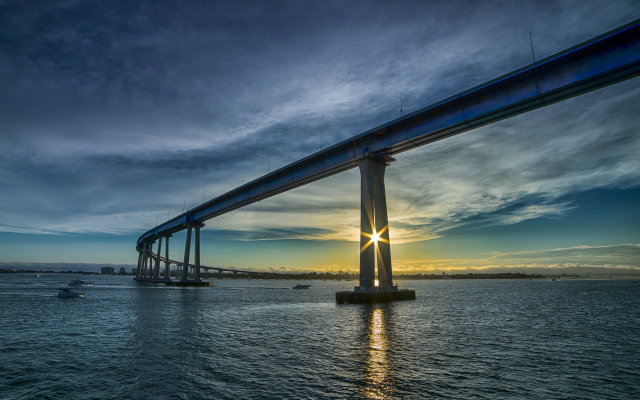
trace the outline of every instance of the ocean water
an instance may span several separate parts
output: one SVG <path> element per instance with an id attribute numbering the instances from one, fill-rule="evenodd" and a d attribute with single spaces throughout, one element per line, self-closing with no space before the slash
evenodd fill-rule
<path id="1" fill-rule="evenodd" d="M 214 288 L 174 288 L 134 283 L 131 277 L 90 276 L 81 278 L 93 282 L 82 299 L 57 299 L 57 289 L 78 275 L 56 274 L 37 278 L 30 274 L 1 274 L 0 279 L 0 399 L 331 399 L 412 399 L 435 398 L 466 399 L 524 398 L 539 399 L 640 399 L 640 285 L 630 280 L 479 280 L 399 281 L 400 286 L 416 289 L 418 300 L 379 305 L 336 305 L 334 291 L 350 289 L 355 282 L 215 280 Z M 296 283 L 312 284 L 311 290 L 291 290 Z"/>

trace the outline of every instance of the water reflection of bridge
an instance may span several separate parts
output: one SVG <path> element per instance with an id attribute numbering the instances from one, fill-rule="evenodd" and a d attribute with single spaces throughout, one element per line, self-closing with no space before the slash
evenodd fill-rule
<path id="1" fill-rule="evenodd" d="M 376 295 L 384 300 L 394 300 L 400 291 L 393 285 L 389 230 L 384 179 L 386 168 L 394 160 L 392 156 L 443 139 L 636 77 L 640 74 L 640 19 L 629 24 L 534 63 L 365 132 L 281 168 L 196 207 L 146 232 L 138 238 L 136 248 L 139 253 L 136 280 L 159 280 L 159 274 L 150 279 L 145 273 L 153 246 L 158 241 L 156 254 L 162 254 L 161 248 L 164 240 L 167 259 L 169 239 L 173 233 L 186 230 L 186 242 L 180 282 L 184 285 L 201 283 L 200 233 L 205 221 L 287 191 L 357 167 L 361 175 L 360 266 L 360 282 L 354 291 L 336 295 L 336 300 L 345 296 L 348 302 L 373 300 Z M 192 234 L 194 243 L 193 279 L 189 279 L 190 257 Z"/>

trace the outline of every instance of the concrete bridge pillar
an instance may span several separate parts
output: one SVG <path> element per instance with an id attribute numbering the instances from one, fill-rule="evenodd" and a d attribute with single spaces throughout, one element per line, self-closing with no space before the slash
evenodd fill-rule
<path id="1" fill-rule="evenodd" d="M 194 271 L 194 275 L 195 281 L 201 281 L 200 260 L 200 230 L 203 226 L 194 226 L 195 232 L 195 239 L 194 237 L 195 244 L 194 265 L 195 263 Z"/>
<path id="2" fill-rule="evenodd" d="M 202 223 L 194 223 L 187 225 L 187 235 L 185 248 L 183 268 L 181 281 L 188 281 L 189 266 L 190 250 L 192 231 L 195 227 L 195 270 L 194 272 L 196 281 L 200 279 L 200 229 L 205 225 Z"/>
<path id="3" fill-rule="evenodd" d="M 146 275 L 147 266 L 148 258 L 148 245 L 147 243 L 143 243 L 143 259 L 141 271 L 141 276 L 139 277 L 144 278 Z"/>
<path id="4" fill-rule="evenodd" d="M 156 281 L 160 279 L 160 262 L 162 246 L 162 241 L 163 237 L 159 237 L 158 244 L 158 246 L 156 254 L 155 267 L 153 276 L 153 280 Z"/>
<path id="5" fill-rule="evenodd" d="M 355 287 L 353 291 L 336 291 L 336 300 L 337 304 L 372 303 L 389 302 L 399 300 L 408 300 L 415 299 L 415 291 L 407 289 L 400 290 L 392 283 L 392 269 L 390 249 L 390 240 L 384 177 L 386 169 L 390 162 L 395 161 L 392 157 L 385 155 L 379 155 L 374 158 L 369 155 L 367 157 L 358 161 L 361 177 L 361 237 L 360 260 L 360 285 Z M 376 275 L 376 262 L 378 286 L 375 285 Z"/>
<path id="6" fill-rule="evenodd" d="M 139 251 L 139 255 L 138 260 L 136 274 L 136 279 L 140 277 L 141 275 L 142 257 L 142 251 Z"/>
<path id="7" fill-rule="evenodd" d="M 386 163 L 372 158 L 366 158 L 358 162 L 361 175 L 361 234 L 360 257 L 360 287 L 365 290 L 375 287 L 376 273 L 375 274 L 376 260 L 378 267 L 378 287 L 392 287 L 392 271 L 386 198 L 384 182 L 384 176 L 386 169 Z M 377 246 L 373 239 L 374 234 L 379 236 Z"/>
<path id="8" fill-rule="evenodd" d="M 169 235 L 165 236 L 165 270 L 164 279 L 166 280 L 170 280 L 170 272 L 169 251 L 169 239 L 172 235 Z"/>
<path id="9" fill-rule="evenodd" d="M 192 230 L 192 226 L 187 227 L 187 233 L 183 265 L 181 281 L 188 281 L 189 263 L 190 253 L 190 249 Z"/>
<path id="10" fill-rule="evenodd" d="M 150 280 L 152 279 L 153 275 L 154 260 L 153 255 L 153 246 L 155 243 L 155 241 L 149 244 L 149 263 L 146 277 Z"/>

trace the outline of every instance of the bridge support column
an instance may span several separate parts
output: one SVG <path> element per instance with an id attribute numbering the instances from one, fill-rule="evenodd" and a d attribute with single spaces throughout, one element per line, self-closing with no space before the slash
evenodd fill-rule
<path id="1" fill-rule="evenodd" d="M 153 246 L 155 243 L 155 241 L 149 244 L 149 257 L 148 255 L 149 260 L 149 264 L 148 266 L 146 278 L 148 278 L 148 280 L 151 280 L 153 276 L 153 268 L 154 264 L 153 251 Z"/>
<path id="2" fill-rule="evenodd" d="M 386 165 L 381 163 L 377 163 L 374 167 L 374 183 L 373 187 L 374 203 L 375 229 L 379 237 L 377 244 L 377 260 L 378 286 L 383 288 L 392 286 L 392 264 L 390 250 L 390 240 L 384 177 Z"/>
<path id="3" fill-rule="evenodd" d="M 195 263 L 194 271 L 194 275 L 195 281 L 201 281 L 200 270 L 200 230 L 203 226 L 194 226 L 195 231 L 195 235 L 194 240 L 195 244 L 194 265 Z"/>
<path id="4" fill-rule="evenodd" d="M 367 158 L 359 163 L 359 167 L 361 175 L 361 229 L 360 252 L 360 287 L 363 289 L 368 289 L 375 286 L 375 247 L 371 239 L 374 233 L 374 210 L 373 187 L 373 172 L 371 159 Z"/>
<path id="5" fill-rule="evenodd" d="M 160 262 L 162 246 L 162 241 L 163 237 L 159 237 L 158 244 L 158 246 L 156 254 L 155 267 L 153 275 L 153 281 L 159 281 L 160 277 Z"/>
<path id="6" fill-rule="evenodd" d="M 415 299 L 415 290 L 398 290 L 397 286 L 393 286 L 392 277 L 392 265 L 391 261 L 389 228 L 384 177 L 388 163 L 395 160 L 388 156 L 373 158 L 369 156 L 359 161 L 358 164 L 361 175 L 361 231 L 360 254 L 360 285 L 354 288 L 354 292 L 348 291 L 336 292 L 336 303 L 374 303 L 401 300 Z M 376 262 L 377 264 L 377 286 L 376 283 Z"/>
<path id="7" fill-rule="evenodd" d="M 181 281 L 188 281 L 189 266 L 190 250 L 192 231 L 195 227 L 195 262 L 194 275 L 196 280 L 200 280 L 200 234 L 199 230 L 205 225 L 202 223 L 191 223 L 187 225 L 187 235 L 185 247 L 184 260 Z"/>
<path id="8" fill-rule="evenodd" d="M 171 280 L 170 270 L 169 253 L 169 238 L 172 236 L 171 235 L 165 236 L 165 267 L 164 280 L 167 281 Z"/>
<path id="9" fill-rule="evenodd" d="M 139 255 L 138 260 L 136 274 L 136 279 L 140 277 L 141 275 L 142 257 L 143 252 L 141 251 L 139 251 Z"/>
<path id="10" fill-rule="evenodd" d="M 147 266 L 148 258 L 148 245 L 149 244 L 145 243 L 143 245 L 143 260 L 141 274 L 140 278 L 144 278 L 146 275 Z"/>
<path id="11" fill-rule="evenodd" d="M 377 260 L 378 274 L 378 287 L 392 287 L 392 270 L 390 250 L 389 231 L 384 176 L 386 169 L 386 163 L 369 158 L 365 158 L 358 163 L 361 174 L 361 229 L 360 262 L 360 287 L 364 289 L 375 287 L 376 274 L 375 269 Z M 375 233 L 380 238 L 376 243 L 373 239 Z"/>
<path id="12" fill-rule="evenodd" d="M 189 266 L 190 250 L 191 240 L 192 228 L 190 225 L 187 229 L 186 243 L 185 247 L 184 258 L 182 273 L 181 281 L 187 281 L 188 279 Z"/>

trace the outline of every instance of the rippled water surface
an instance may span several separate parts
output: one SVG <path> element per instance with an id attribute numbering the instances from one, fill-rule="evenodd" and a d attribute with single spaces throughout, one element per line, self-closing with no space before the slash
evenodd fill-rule
<path id="1" fill-rule="evenodd" d="M 200 399 L 319 398 L 450 398 L 454 399 L 499 398 L 604 398 L 619 399 L 640 398 L 640 285 L 628 280 L 583 280 L 401 281 L 399 286 L 417 289 L 417 300 L 381 305 L 335 305 L 335 291 L 352 288 L 354 282 L 216 280 L 214 288 L 172 288 L 134 283 L 130 277 L 85 276 L 92 283 L 83 299 L 59 299 L 56 290 L 76 276 L 59 274 L 37 277 L 30 274 L 1 274 L 0 279 L 0 398 L 5 399 L 110 399 L 148 399 L 171 398 Z M 311 290 L 290 290 L 297 283 L 313 284 Z"/>

